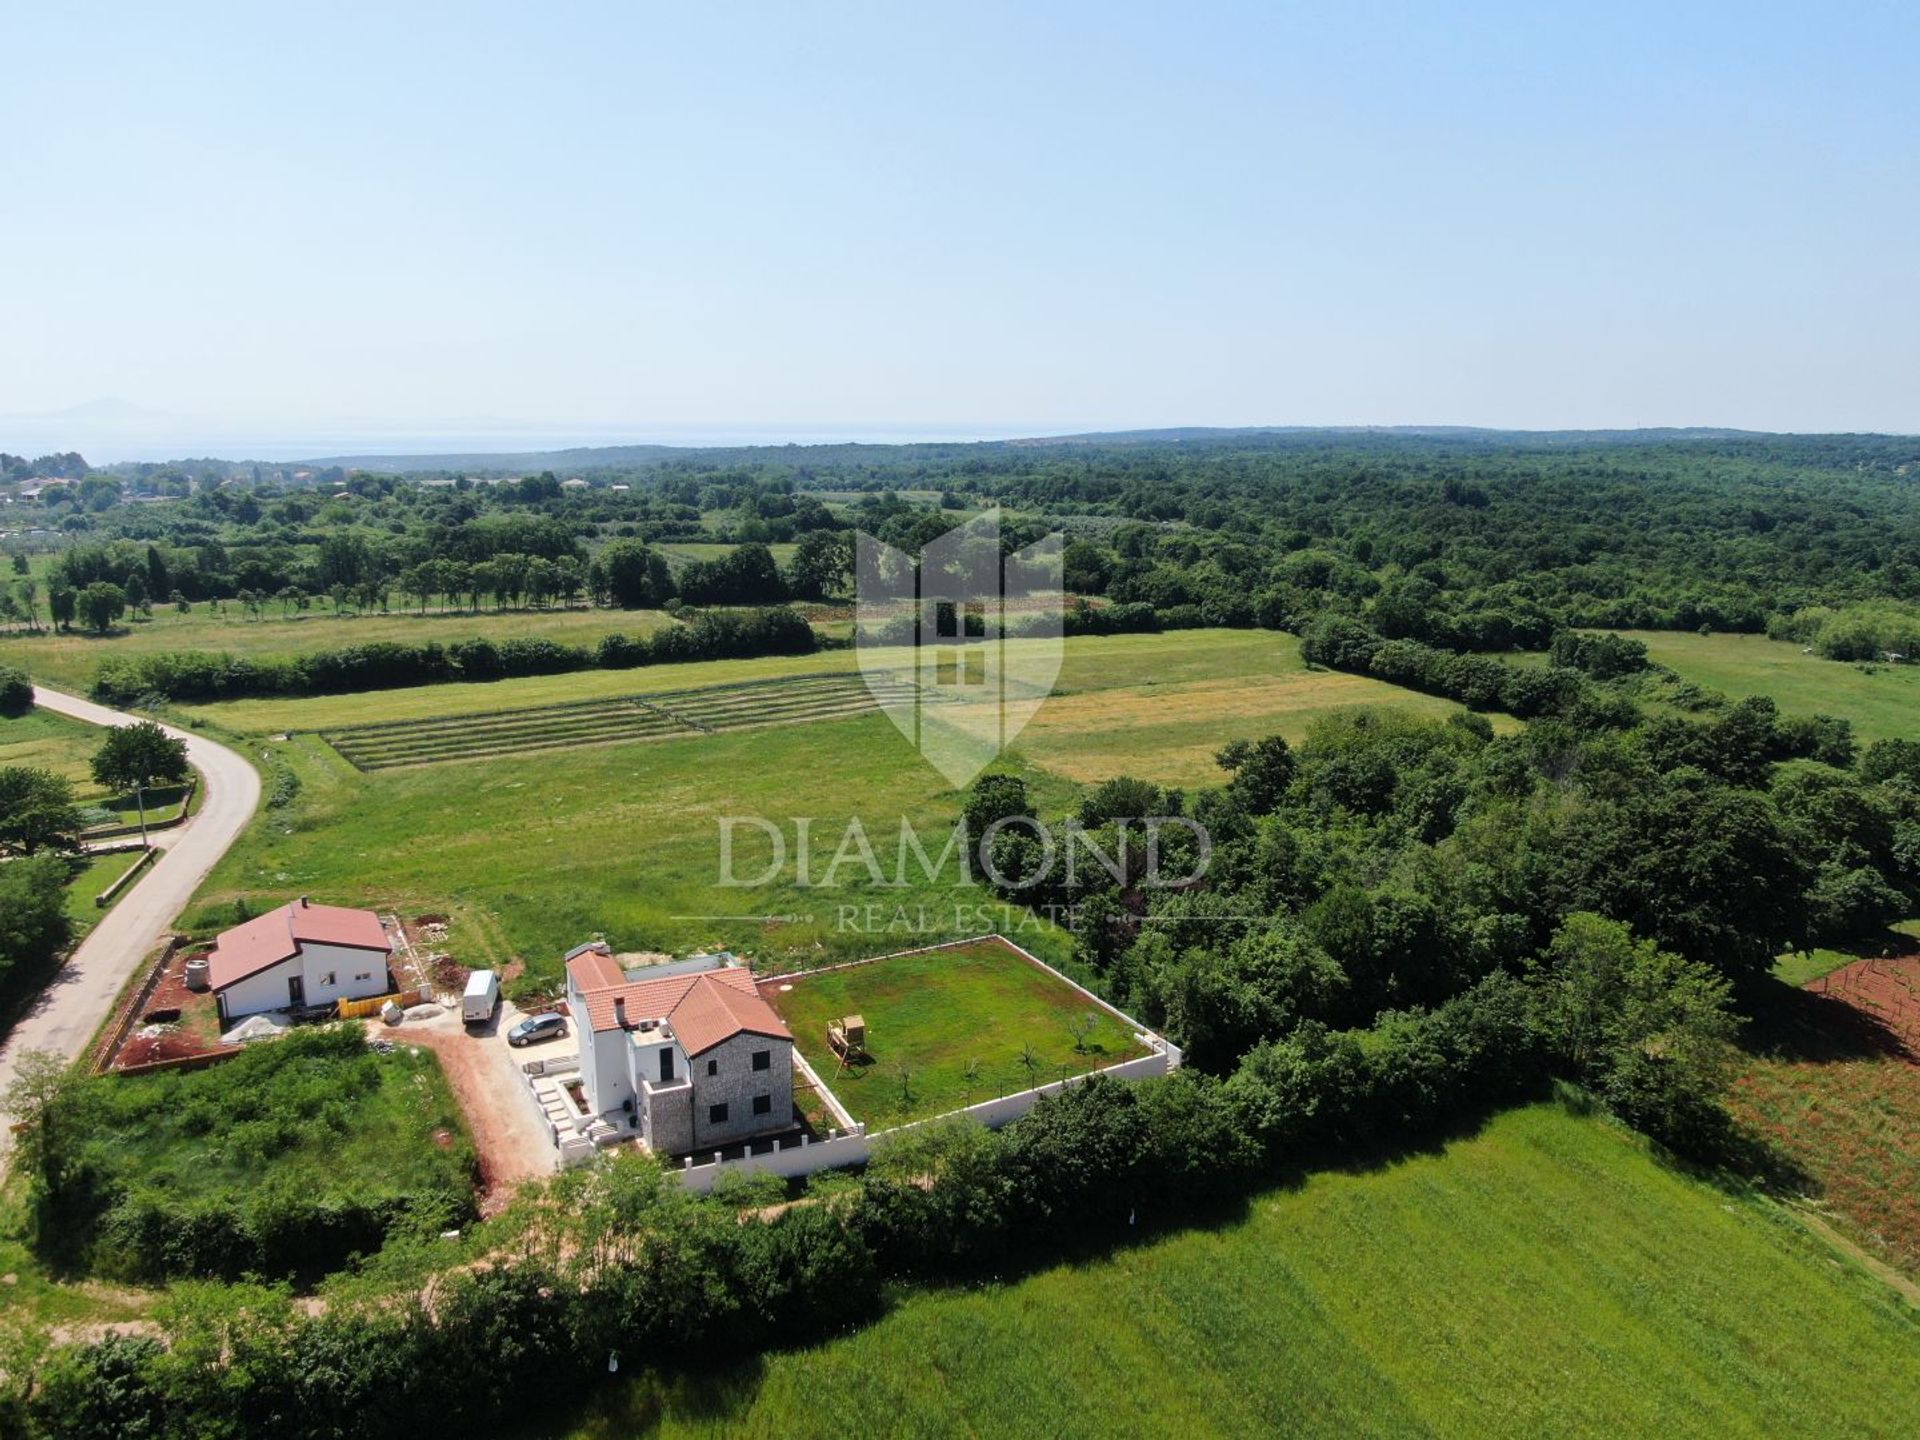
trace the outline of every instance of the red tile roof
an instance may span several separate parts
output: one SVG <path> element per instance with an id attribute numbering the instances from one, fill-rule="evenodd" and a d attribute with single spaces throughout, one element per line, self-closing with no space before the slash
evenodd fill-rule
<path id="1" fill-rule="evenodd" d="M 373 912 L 336 906 L 314 905 L 302 898 L 221 933 L 210 956 L 209 983 L 215 992 L 298 955 L 302 944 L 325 944 L 391 954 L 391 946 L 377 916 Z"/>
<path id="2" fill-rule="evenodd" d="M 791 1032 L 755 989 L 751 971 L 743 965 L 628 982 L 611 956 L 590 950 L 568 961 L 568 973 L 585 1003 L 589 1027 L 596 1032 L 637 1028 L 643 1020 L 661 1020 L 668 1024 L 690 1058 L 743 1032 L 791 1041 Z M 623 1010 L 626 1024 L 622 1026 L 619 1012 Z"/>

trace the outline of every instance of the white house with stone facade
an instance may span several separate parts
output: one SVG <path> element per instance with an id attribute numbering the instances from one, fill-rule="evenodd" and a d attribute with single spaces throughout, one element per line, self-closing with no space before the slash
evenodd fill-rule
<path id="1" fill-rule="evenodd" d="M 583 1088 L 591 1111 L 663 1156 L 709 1151 L 793 1129 L 791 1032 L 756 990 L 751 969 L 730 955 L 703 956 L 626 971 L 603 942 L 579 947 L 566 956 L 567 998 L 579 1044 Z"/>

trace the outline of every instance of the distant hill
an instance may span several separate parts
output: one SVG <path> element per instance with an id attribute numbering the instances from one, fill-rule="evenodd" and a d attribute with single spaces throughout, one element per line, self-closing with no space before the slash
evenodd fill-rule
<path id="1" fill-rule="evenodd" d="M 623 445 L 528 451 L 424 454 L 364 454 L 315 457 L 294 463 L 317 469 L 335 467 L 403 474 L 459 472 L 470 474 L 555 472 L 562 475 L 590 470 L 643 468 L 678 460 L 767 460 L 775 453 L 799 463 L 828 463 L 884 452 L 909 452 L 930 456 L 999 448 L 1102 447 L 1162 444 L 1213 444 L 1268 440 L 1282 445 L 1371 438 L 1527 447 L 1736 441 L 1768 439 L 1770 433 L 1711 427 L 1543 431 L 1519 431 L 1457 426 L 1275 426 L 1271 427 L 1177 427 L 1008 439 L 940 442 L 779 444 L 725 446 Z"/>

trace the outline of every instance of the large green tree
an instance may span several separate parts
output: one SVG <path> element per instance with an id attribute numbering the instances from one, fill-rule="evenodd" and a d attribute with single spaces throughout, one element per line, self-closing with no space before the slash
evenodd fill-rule
<path id="1" fill-rule="evenodd" d="M 128 604 L 126 592 L 116 585 L 102 581 L 95 581 L 79 592 L 76 598 L 76 608 L 79 619 L 96 633 L 105 634 L 125 612 Z"/>
<path id="2" fill-rule="evenodd" d="M 94 781 L 117 793 L 133 793 L 138 801 L 143 835 L 145 830 L 144 791 L 159 785 L 184 784 L 190 772 L 185 740 L 170 736 L 155 722 L 143 721 L 111 730 L 90 763 Z"/>
<path id="3" fill-rule="evenodd" d="M 32 855 L 46 851 L 76 851 L 81 821 L 68 780 L 46 769 L 18 766 L 0 768 L 0 854 Z"/>
<path id="4" fill-rule="evenodd" d="M 626 609 L 657 608 L 673 595 L 672 576 L 664 557 L 638 541 L 620 540 L 607 545 L 597 559 L 608 598 L 612 604 Z"/>
<path id="5" fill-rule="evenodd" d="M 21 982 L 49 971 L 50 963 L 71 939 L 71 922 L 65 909 L 65 886 L 69 878 L 69 863 L 63 855 L 41 854 L 12 860 L 0 866 L 0 1002 L 12 999 Z"/>

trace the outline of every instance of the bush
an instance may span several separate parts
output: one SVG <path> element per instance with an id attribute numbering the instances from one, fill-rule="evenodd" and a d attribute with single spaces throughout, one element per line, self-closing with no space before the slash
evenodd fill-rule
<path id="1" fill-rule="evenodd" d="M 15 716 L 23 715 L 33 707 L 33 687 L 25 671 L 13 665 L 0 665 L 0 714 Z"/>

